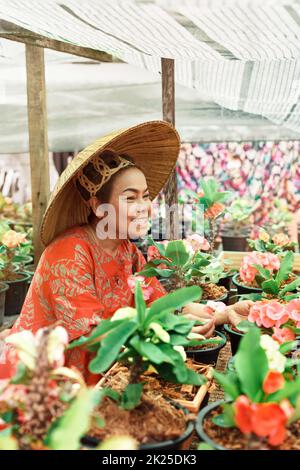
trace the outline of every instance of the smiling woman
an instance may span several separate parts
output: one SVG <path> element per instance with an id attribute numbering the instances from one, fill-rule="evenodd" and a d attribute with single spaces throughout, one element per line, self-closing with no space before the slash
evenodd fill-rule
<path id="1" fill-rule="evenodd" d="M 147 234 L 149 218 L 151 214 L 151 198 L 155 197 L 165 183 L 176 162 L 179 149 L 179 137 L 174 128 L 164 122 L 154 120 L 98 140 L 75 157 L 61 176 L 52 195 L 44 217 L 41 233 L 42 239 L 47 246 L 41 258 L 29 290 L 21 313 L 11 332 L 15 333 L 24 329 L 36 332 L 39 328 L 59 323 L 65 327 L 71 340 L 90 333 L 93 327 L 103 319 L 111 317 L 120 307 L 133 306 L 133 294 L 130 284 L 131 276 L 143 268 L 145 261 L 141 253 L 130 240 Z M 92 355 L 78 347 L 67 352 L 67 366 L 73 365 L 80 369 L 89 383 L 98 382 L 98 377 L 89 375 L 87 367 Z M 0 377 L 7 377 L 15 372 L 15 360 L 7 348 L 1 358 Z M 147 282 L 148 304 L 166 293 L 158 280 L 154 278 Z"/>

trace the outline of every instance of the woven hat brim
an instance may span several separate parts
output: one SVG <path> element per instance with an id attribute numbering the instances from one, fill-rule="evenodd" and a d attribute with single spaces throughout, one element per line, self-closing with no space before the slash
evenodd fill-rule
<path id="1" fill-rule="evenodd" d="M 51 195 L 48 206 L 44 215 L 41 227 L 41 240 L 47 246 L 57 236 L 73 226 L 87 223 L 90 210 L 84 203 L 74 185 L 74 179 L 79 170 L 85 166 L 94 156 L 99 155 L 107 148 L 114 149 L 118 154 L 126 153 L 130 155 L 135 163 L 141 168 L 146 177 L 151 198 L 156 197 L 167 181 L 176 164 L 180 147 L 180 139 L 178 133 L 171 125 L 164 121 L 151 121 L 127 129 L 123 129 L 98 139 L 79 153 L 70 163 L 61 175 Z"/>

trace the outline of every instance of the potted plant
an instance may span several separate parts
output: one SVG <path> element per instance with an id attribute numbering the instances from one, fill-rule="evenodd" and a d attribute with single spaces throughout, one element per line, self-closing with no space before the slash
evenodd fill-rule
<path id="1" fill-rule="evenodd" d="M 261 268 L 269 272 L 271 275 L 278 272 L 280 268 L 280 258 L 276 255 L 272 253 L 252 252 L 244 256 L 238 273 L 232 277 L 232 281 L 237 290 L 239 296 L 240 295 L 254 293 L 261 293 L 261 285 L 264 280 L 260 275 L 259 269 Z"/>
<path id="2" fill-rule="evenodd" d="M 263 311 L 269 312 L 272 317 L 273 308 L 279 308 L 278 313 L 292 301 L 297 300 L 300 296 L 300 292 L 296 291 L 300 284 L 300 277 L 297 277 L 292 274 L 293 262 L 294 257 L 292 252 L 287 252 L 281 261 L 279 270 L 273 272 L 259 265 L 255 265 L 257 272 L 257 281 L 261 287 L 261 292 L 247 294 L 242 296 L 243 299 L 247 299 L 255 301 L 255 305 L 251 308 L 248 319 L 251 323 L 255 317 L 254 312 L 261 307 Z M 232 353 L 235 354 L 239 343 L 244 333 L 248 328 L 247 322 L 241 322 L 235 328 L 231 325 L 225 325 L 224 327 L 230 338 Z M 266 326 L 267 322 L 260 324 L 259 326 Z M 282 330 L 280 336 L 278 331 L 278 338 L 283 335 Z M 268 323 L 272 322 L 270 318 Z"/>
<path id="3" fill-rule="evenodd" d="M 255 206 L 252 201 L 246 198 L 236 198 L 226 210 L 226 212 L 223 223 L 222 236 L 223 251 L 247 251 L 247 238 L 249 235 L 251 227 L 253 223 L 253 213 L 255 209 Z"/>
<path id="4" fill-rule="evenodd" d="M 2 438 L 9 438 L 13 446 L 22 450 L 55 450 L 68 449 L 73 450 L 80 447 L 80 439 L 89 427 L 90 414 L 101 398 L 101 393 L 97 390 L 87 388 L 81 375 L 77 370 L 64 367 L 64 349 L 68 342 L 68 336 L 65 328 L 57 327 L 41 329 L 34 335 L 29 331 L 25 330 L 19 333 L 13 334 L 6 338 L 6 343 L 11 346 L 11 353 L 19 360 L 16 374 L 9 380 L 2 380 L 0 386 L 0 447 L 3 443 Z"/>
<path id="5" fill-rule="evenodd" d="M 89 435 L 99 441 L 108 437 L 113 433 L 122 433 L 124 427 L 145 449 L 176 448 L 186 441 L 193 431 L 193 424 L 186 421 L 186 411 L 162 397 L 144 392 L 141 376 L 152 366 L 163 379 L 177 383 L 201 385 L 205 382 L 205 378 L 186 366 L 184 347 L 197 344 L 199 341 L 189 339 L 188 335 L 195 323 L 173 313 L 177 309 L 198 298 L 200 294 L 200 288 L 194 286 L 178 290 L 155 301 L 147 309 L 140 284 L 137 281 L 135 292 L 135 308 L 128 307 L 117 310 L 111 319 L 101 321 L 89 337 L 83 337 L 72 343 L 69 347 L 87 347 L 94 351 L 96 355 L 89 365 L 89 369 L 92 373 L 101 374 L 107 371 L 115 361 L 126 365 L 129 371 L 128 382 L 123 390 L 116 390 L 103 400 L 98 410 L 98 417 L 106 422 L 104 427 L 90 430 Z"/>
<path id="6" fill-rule="evenodd" d="M 283 199 L 275 198 L 273 202 L 273 209 L 269 212 L 267 220 L 263 223 L 268 233 L 271 235 L 282 233 L 289 235 L 289 226 L 293 220 L 293 216 L 289 209 L 287 203 Z"/>
<path id="7" fill-rule="evenodd" d="M 224 266 L 220 258 L 215 258 L 211 255 L 200 250 L 203 243 L 207 243 L 203 237 L 194 235 L 193 238 L 188 237 L 186 240 L 178 240 L 162 243 L 157 243 L 149 239 L 150 246 L 148 250 L 148 262 L 143 268 L 139 275 L 147 277 L 155 276 L 161 279 L 161 282 L 168 291 L 176 290 L 178 288 L 190 285 L 197 285 L 201 287 L 202 291 L 202 300 L 226 300 L 228 293 L 224 286 L 217 285 L 220 280 L 228 275 L 224 270 Z M 195 237 L 199 237 L 197 243 Z"/>
<path id="8" fill-rule="evenodd" d="M 266 230 L 262 229 L 258 232 L 258 237 L 254 239 L 251 238 L 247 240 L 249 247 L 253 250 L 257 252 L 270 252 L 276 254 L 281 254 L 287 251 L 295 251 L 296 243 L 291 240 L 287 234 L 281 233 L 277 233 L 271 236 L 270 236 Z"/>
<path id="9" fill-rule="evenodd" d="M 242 340 L 234 361 L 234 369 L 223 374 L 215 370 L 214 375 L 224 391 L 227 401 L 213 403 L 209 405 L 199 413 L 196 428 L 199 438 L 214 449 L 225 450 L 300 450 L 299 438 L 300 400 L 300 377 L 292 373 L 292 366 L 298 367 L 298 360 L 286 358 L 281 352 L 279 344 L 267 335 L 262 335 L 258 328 L 252 327 Z"/>
<path id="10" fill-rule="evenodd" d="M 204 210 L 205 230 L 206 237 L 210 245 L 210 253 L 214 253 L 216 246 L 216 242 L 218 235 L 218 219 L 224 214 L 225 208 L 224 202 L 225 202 L 231 193 L 227 191 L 222 191 L 219 183 L 213 178 L 202 179 L 200 183 L 201 190 L 199 193 L 195 193 L 194 201 Z"/>
<path id="11" fill-rule="evenodd" d="M 5 308 L 5 315 L 10 316 L 15 315 L 20 313 L 27 290 L 27 283 L 29 279 L 29 275 L 19 270 L 19 266 L 15 261 L 17 259 L 17 250 L 24 244 L 26 247 L 26 240 L 25 235 L 11 230 L 2 233 L 0 248 L 0 281 L 3 281 L 9 285 L 9 289 L 6 291 Z"/>

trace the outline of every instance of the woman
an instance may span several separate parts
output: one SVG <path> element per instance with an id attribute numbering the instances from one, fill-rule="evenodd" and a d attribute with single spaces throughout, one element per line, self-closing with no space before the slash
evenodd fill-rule
<path id="1" fill-rule="evenodd" d="M 59 322 L 68 332 L 70 341 L 88 333 L 103 319 L 111 317 L 117 309 L 126 306 L 133 306 L 134 295 L 129 282 L 131 276 L 143 268 L 145 261 L 141 253 L 129 239 L 142 237 L 147 234 L 152 200 L 163 187 L 176 163 L 180 143 L 178 133 L 166 122 L 154 121 L 137 126 L 100 139 L 76 156 L 61 176 L 52 195 L 42 223 L 41 236 L 46 248 L 41 258 L 26 298 L 22 311 L 10 333 L 14 333 L 24 330 L 35 332 L 40 328 Z M 88 373 L 88 364 L 91 358 L 90 353 L 78 348 L 66 352 L 66 365 L 79 367 L 89 384 L 99 379 Z M 147 305 L 166 293 L 156 277 L 147 280 Z M 0 368 L 0 377 L 7 377 L 15 372 L 15 363 L 12 352 L 6 349 Z M 196 327 L 194 331 L 210 336 L 213 332 L 215 320 L 209 316 L 204 326 Z M 186 306 L 185 314 L 195 316 L 202 312 L 200 305 L 191 304 L 191 310 Z"/>

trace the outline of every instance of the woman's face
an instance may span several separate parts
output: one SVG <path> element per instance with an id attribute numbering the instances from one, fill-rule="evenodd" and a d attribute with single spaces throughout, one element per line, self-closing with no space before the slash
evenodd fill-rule
<path id="1" fill-rule="evenodd" d="M 129 168 L 115 176 L 109 202 L 108 210 L 104 210 L 108 228 L 115 228 L 115 237 L 120 238 L 130 238 L 134 239 L 142 237 L 147 234 L 149 226 L 149 219 L 151 215 L 151 202 L 146 180 L 144 174 L 138 168 Z M 103 210 L 101 213 L 101 203 L 98 209 L 103 216 Z M 108 238 L 113 238 L 113 236 L 108 235 Z"/>

